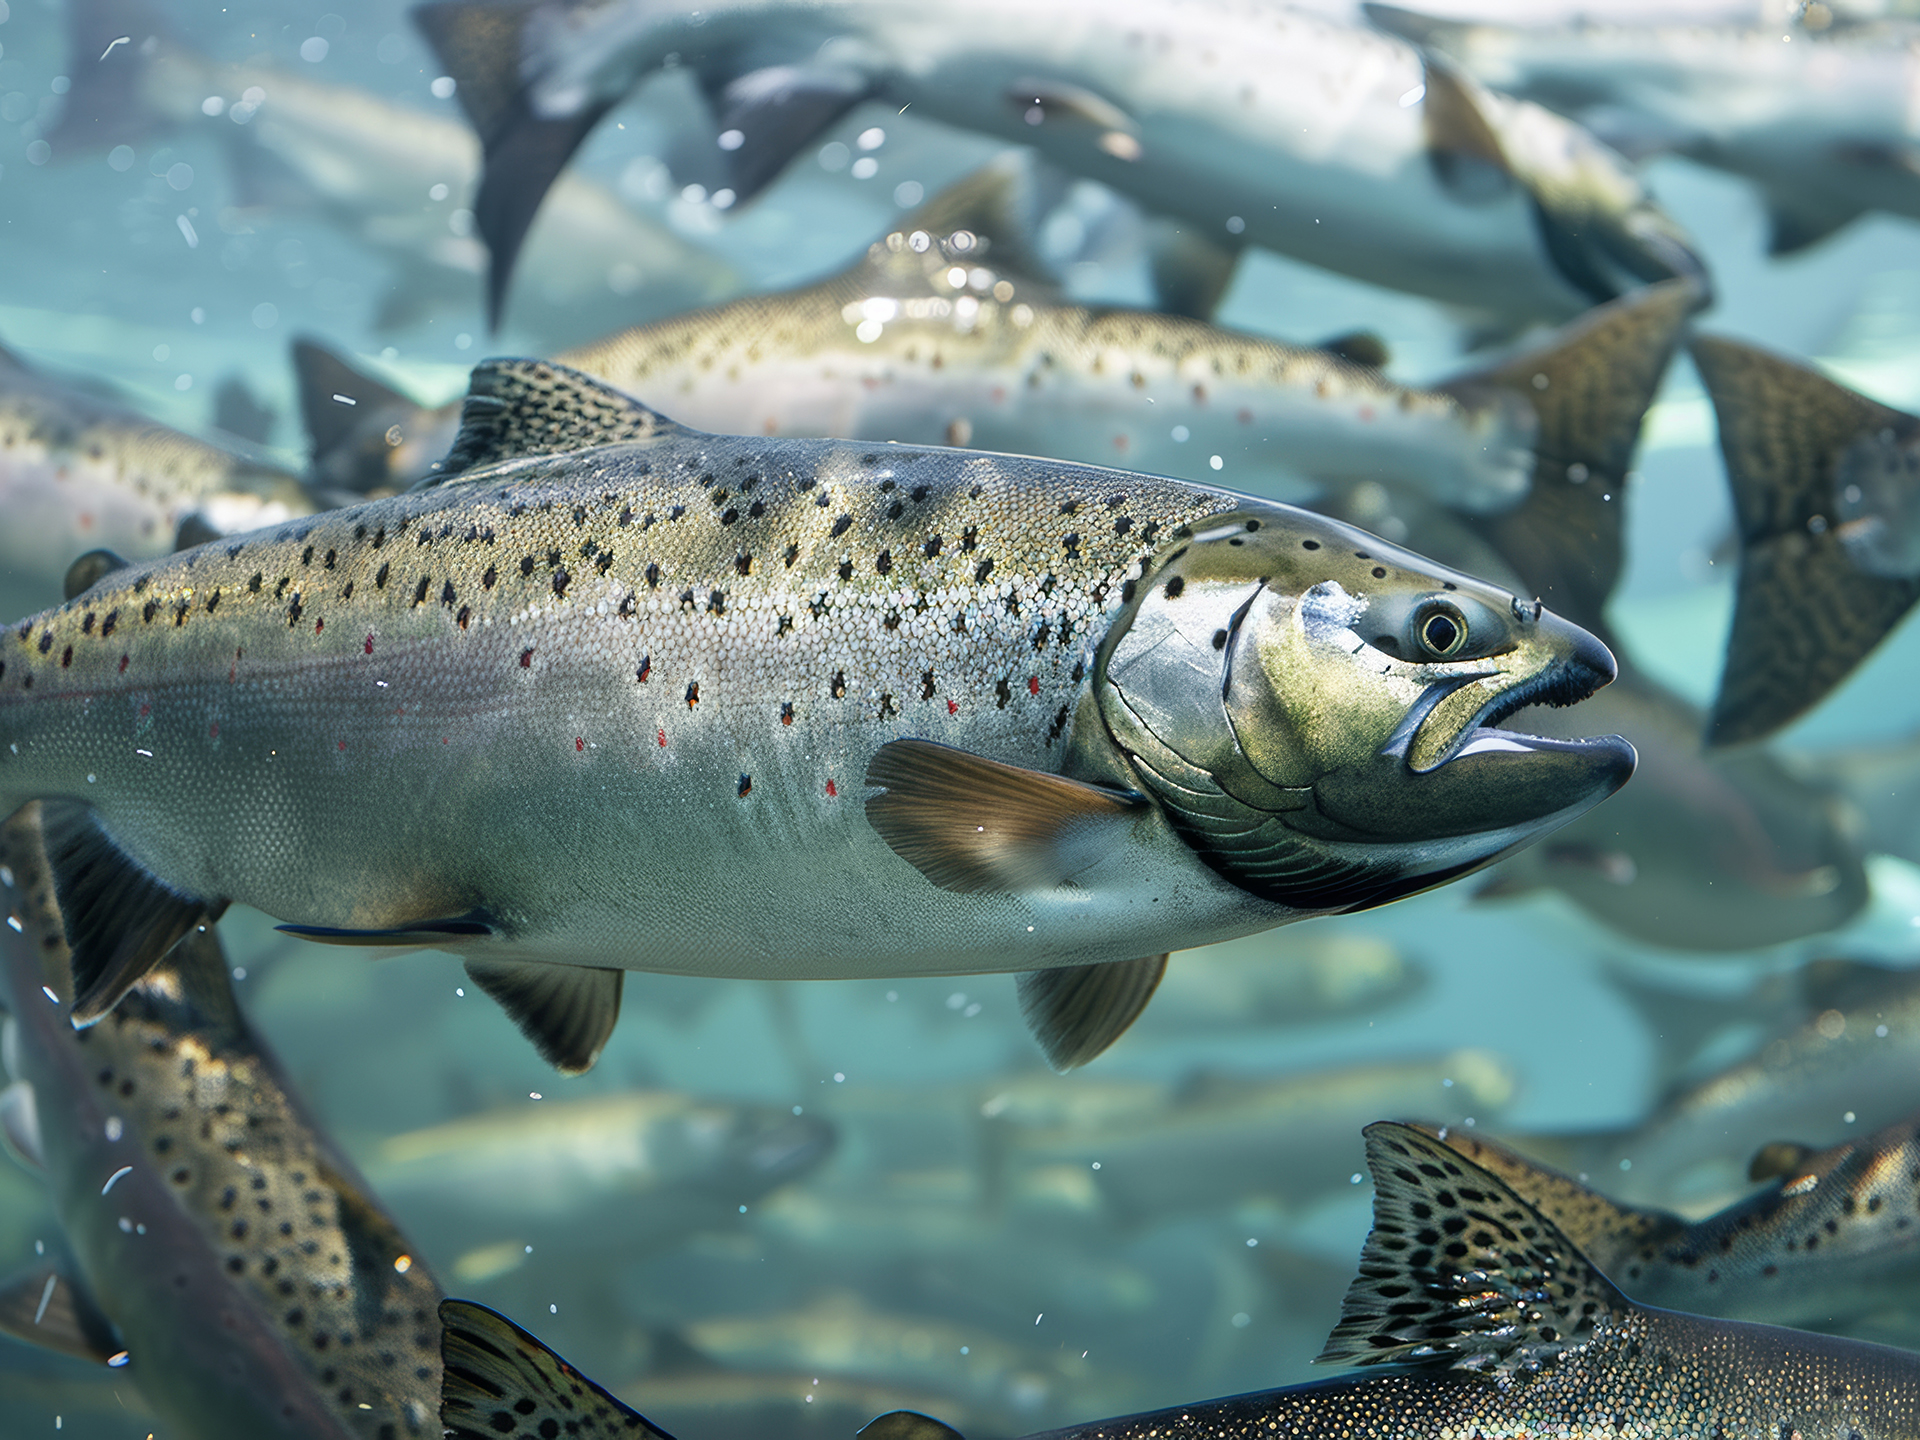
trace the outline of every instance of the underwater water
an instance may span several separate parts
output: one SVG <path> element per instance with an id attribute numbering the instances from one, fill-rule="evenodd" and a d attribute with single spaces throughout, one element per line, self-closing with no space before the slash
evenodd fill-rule
<path id="1" fill-rule="evenodd" d="M 1910 969 L 1920 957 L 1920 870 L 1852 822 L 1832 822 L 1871 892 L 1840 924 L 1754 948 L 1698 943 L 1720 920 L 1714 894 L 1637 901 L 1635 886 L 1667 872 L 1730 888 L 1773 883 L 1653 829 L 1602 853 L 1561 854 L 1569 885 L 1534 871 L 1496 898 L 1474 877 L 1392 905 L 1174 954 L 1159 996 L 1112 1051 L 1066 1076 L 1050 1072 L 1023 1025 L 1011 975 L 777 983 L 629 973 L 618 1028 L 588 1075 L 557 1076 L 446 953 L 380 957 L 300 942 L 240 906 L 220 921 L 236 994 L 315 1120 L 350 1156 L 447 1292 L 498 1307 L 683 1440 L 756 1432 L 843 1435 L 887 1408 L 926 1409 L 977 1439 L 1309 1379 L 1370 1222 L 1361 1125 L 1401 1117 L 1507 1136 L 1601 1135 L 1551 1152 L 1609 1194 L 1700 1215 L 1744 1192 L 1748 1156 L 1768 1139 L 1828 1146 L 1906 1115 L 1919 1095 L 1838 1054 L 1845 1043 L 1920 1050 L 1910 997 L 1808 1010 L 1785 979 L 1817 958 Z M 650 227 L 720 263 L 703 298 L 552 234 L 525 256 L 501 330 L 489 334 L 464 172 L 401 122 L 464 124 L 455 91 L 400 4 L 167 4 L 103 17 L 113 35 L 155 27 L 214 67 L 178 81 L 207 92 L 177 114 L 113 115 L 100 142 L 56 126 L 85 66 L 57 0 L 0 0 L 0 342 L 37 370 L 100 389 L 170 427 L 207 434 L 222 385 L 237 380 L 268 415 L 256 453 L 295 472 L 307 458 L 289 342 L 311 336 L 434 405 L 456 397 L 480 357 L 545 353 L 721 295 L 787 287 L 844 267 L 913 207 L 1003 148 L 873 101 L 854 108 L 749 206 L 716 208 L 696 154 L 697 94 L 677 72 L 650 84 L 594 130 L 573 168 Z M 1699 244 L 1716 290 L 1701 327 L 1808 360 L 1889 406 L 1920 408 L 1920 239 L 1911 220 L 1871 213 L 1800 254 L 1769 258 L 1762 202 L 1742 179 L 1678 157 L 1649 159 L 1646 183 Z M 1708 396 L 1683 350 L 1650 410 L 1625 494 L 1627 566 L 1607 616 L 1630 666 L 1697 707 L 1713 700 L 1732 607 L 1731 510 Z M 1388 341 L 1394 380 L 1428 384 L 1460 367 L 1462 327 L 1438 304 L 1250 250 L 1215 321 L 1297 342 L 1365 328 Z M 1849 755 L 1892 792 L 1920 715 L 1911 620 L 1814 710 L 1768 743 L 1816 778 Z M 0 1336 L 0 1433 L 166 1438 L 139 1391 L 140 1357 L 111 1370 Z M 1077 191 L 1082 216 L 1049 231 L 1069 295 L 1091 303 L 1149 303 L 1136 221 Z M 1635 1130 L 1667 1094 L 1818 1022 L 1837 1056 L 1817 1079 L 1779 1078 L 1657 1135 Z M 234 86 L 246 67 L 397 106 L 379 144 L 325 146 Z M 62 1241 L 42 1178 L 0 1166 L 0 1274 L 30 1270 Z M 717 1136 L 746 1115 L 824 1122 L 779 1183 L 725 1165 Z M 59 603 L 58 585 L 24 570 L 0 574 L 9 619 Z M 1808 785 L 1768 825 L 1829 824 L 1832 795 Z M 708 1107 L 676 1128 L 617 1101 L 636 1094 Z M 1780 888 L 1819 886 L 1782 850 Z"/>

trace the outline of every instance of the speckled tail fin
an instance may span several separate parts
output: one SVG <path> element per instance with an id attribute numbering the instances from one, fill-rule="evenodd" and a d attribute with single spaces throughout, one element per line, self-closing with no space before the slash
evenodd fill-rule
<path id="1" fill-rule="evenodd" d="M 1837 520 L 1836 471 L 1853 445 L 1888 432 L 1897 442 L 1913 435 L 1920 419 L 1870 400 L 1793 362 L 1733 341 L 1698 336 L 1692 343 L 1692 355 L 1715 407 L 1740 544 L 1740 572 L 1722 682 L 1709 720 L 1708 743 L 1717 746 L 1762 739 L 1813 707 L 1851 672 L 1920 598 L 1920 580 L 1870 574 L 1854 563 Z"/>
<path id="2" fill-rule="evenodd" d="M 1522 403 L 1536 419 L 1534 477 L 1527 496 L 1512 509 L 1491 517 L 1472 516 L 1533 592 L 1558 613 L 1588 629 L 1604 634 L 1603 608 L 1622 568 L 1626 477 L 1646 413 L 1677 346 L 1686 320 L 1700 302 L 1700 290 L 1689 281 L 1670 281 L 1635 292 L 1590 311 L 1519 355 L 1459 376 L 1439 388 L 1468 404 Z"/>
<path id="3" fill-rule="evenodd" d="M 1581 1254 L 1563 1232 L 1493 1175 L 1433 1138 L 1407 1125 L 1382 1121 L 1366 1128 L 1367 1156 L 1375 1187 L 1374 1222 L 1339 1320 L 1318 1361 L 1360 1365 L 1430 1363 L 1507 1375 L 1535 1369 L 1554 1355 L 1589 1344 L 1600 1321 L 1631 1308 L 1631 1302 Z"/>
<path id="4" fill-rule="evenodd" d="M 123 1351 L 111 1324 L 84 1286 L 59 1266 L 49 1262 L 0 1282 L 0 1332 L 31 1345 L 102 1364 Z"/>
<path id="5" fill-rule="evenodd" d="M 874 755 L 864 781 L 886 791 L 866 802 L 866 818 L 887 845 L 938 887 L 958 893 L 1051 889 L 1098 861 L 1146 807 L 1142 797 L 1053 774 L 1010 765 L 933 741 L 909 738 L 888 742 Z"/>
<path id="6" fill-rule="evenodd" d="M 549 361 L 500 359 L 481 362 L 472 372 L 456 438 L 445 460 L 415 488 L 422 489 L 467 478 L 468 473 L 502 461 L 572 452 L 604 445 L 645 441 L 669 435 L 695 433 L 645 406 L 638 400 L 579 371 Z"/>
<path id="7" fill-rule="evenodd" d="M 669 1435 L 580 1373 L 533 1336 L 489 1308 L 451 1298 L 441 1302 L 443 1377 L 440 1419 L 450 1440 L 538 1440 L 555 1434 L 590 1436 L 633 1435 L 649 1440 L 673 1440 Z"/>
<path id="8" fill-rule="evenodd" d="M 550 1064 L 566 1074 L 582 1074 L 593 1066 L 618 1020 L 624 975 L 623 970 L 536 963 L 505 963 L 467 960 L 467 974 L 500 1005 Z"/>
<path id="9" fill-rule="evenodd" d="M 1019 1004 L 1029 1029 L 1056 1071 L 1065 1071 L 1086 1064 L 1112 1045 L 1145 1009 L 1163 976 L 1169 955 L 1161 954 L 1128 961 L 1052 968 L 1020 975 L 1018 983 Z"/>
<path id="10" fill-rule="evenodd" d="M 856 1433 L 865 1440 L 965 1440 L 959 1431 L 941 1421 L 921 1413 L 907 1410 L 897 1410 L 878 1416 Z"/>
<path id="11" fill-rule="evenodd" d="M 121 849 L 105 831 L 90 807 L 71 802 L 46 802 L 42 808 L 46 850 L 66 928 L 73 978 L 72 1019 L 83 1026 L 102 1018 L 122 996 L 198 926 L 215 922 L 227 907 L 225 899 L 209 899 L 174 889 L 147 871 Z"/>

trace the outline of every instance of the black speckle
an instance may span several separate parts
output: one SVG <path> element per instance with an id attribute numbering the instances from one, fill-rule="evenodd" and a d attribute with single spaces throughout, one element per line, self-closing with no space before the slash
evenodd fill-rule
<path id="1" fill-rule="evenodd" d="M 490 590 L 497 581 L 498 576 L 496 567 L 490 564 L 482 575 L 481 582 L 484 588 Z"/>
<path id="2" fill-rule="evenodd" d="M 1011 690 L 1007 678 L 1002 678 L 996 682 L 995 690 L 998 708 L 1005 709 L 1010 702 Z"/>
<path id="3" fill-rule="evenodd" d="M 430 577 L 423 575 L 417 585 L 412 602 L 414 606 L 422 605 L 427 595 L 430 584 Z"/>
<path id="4" fill-rule="evenodd" d="M 684 697 L 686 706 L 690 710 L 696 707 L 700 700 L 699 685 L 696 681 L 688 684 Z"/>
<path id="5" fill-rule="evenodd" d="M 738 778 L 736 794 L 738 798 L 744 799 L 749 795 L 752 787 L 751 775 L 742 772 Z"/>
<path id="6" fill-rule="evenodd" d="M 891 550 L 882 550 L 876 558 L 876 572 L 883 576 L 889 574 L 892 567 Z"/>
<path id="7" fill-rule="evenodd" d="M 925 543 L 923 550 L 925 557 L 929 559 L 936 557 L 940 552 L 943 543 L 941 535 L 933 535 Z"/>
<path id="8" fill-rule="evenodd" d="M 992 573 L 994 562 L 991 557 L 978 562 L 974 574 L 974 579 L 976 584 L 984 583 Z"/>
<path id="9" fill-rule="evenodd" d="M 842 582 L 852 580 L 852 561 L 842 561 L 837 570 L 838 577 Z"/>
<path id="10" fill-rule="evenodd" d="M 388 562 L 383 562 L 376 574 L 375 581 L 377 589 L 384 589 L 389 579 L 390 568 Z M 256 582 L 252 588 L 257 589 L 259 578 L 257 574 L 254 578 Z"/>
<path id="11" fill-rule="evenodd" d="M 1184 577 L 1176 576 L 1167 582 L 1164 588 L 1164 593 L 1168 599 L 1178 598 L 1184 590 Z"/>
<path id="12" fill-rule="evenodd" d="M 737 574 L 744 576 L 751 573 L 753 561 L 752 555 L 744 552 L 736 555 L 734 562 L 734 566 Z"/>
<path id="13" fill-rule="evenodd" d="M 898 520 L 904 512 L 904 503 L 896 500 L 888 507 L 887 516 L 890 520 Z"/>
<path id="14" fill-rule="evenodd" d="M 706 608 L 707 613 L 716 614 L 724 613 L 726 598 L 724 591 L 716 589 L 710 592 Z"/>
<path id="15" fill-rule="evenodd" d="M 650 653 L 642 657 L 636 669 L 636 682 L 641 683 L 646 683 L 650 676 L 651 666 Z"/>
<path id="16" fill-rule="evenodd" d="M 720 515 L 720 520 L 723 525 L 730 525 L 736 522 L 739 517 L 739 513 L 737 509 L 733 508 L 729 508 Z"/>
<path id="17" fill-rule="evenodd" d="M 799 544 L 795 543 L 789 545 L 784 553 L 783 559 L 786 567 L 790 568 L 798 559 L 800 552 Z"/>
<path id="18" fill-rule="evenodd" d="M 657 562 L 649 562 L 643 573 L 645 579 L 650 588 L 658 588 L 661 580 L 661 571 Z"/>
<path id="19" fill-rule="evenodd" d="M 846 532 L 852 524 L 852 516 L 843 514 L 836 519 L 830 531 L 830 538 L 837 538 Z"/>
<path id="20" fill-rule="evenodd" d="M 450 579 L 443 584 L 440 600 L 443 605 L 450 607 L 455 604 L 457 596 Z"/>
<path id="21" fill-rule="evenodd" d="M 978 538 L 978 527 L 969 526 L 963 531 L 961 543 L 962 552 L 969 552 L 977 548 Z"/>
<path id="22" fill-rule="evenodd" d="M 830 692 L 833 698 L 838 699 L 844 698 L 847 693 L 847 684 L 843 670 L 836 670 L 830 683 Z"/>
<path id="23" fill-rule="evenodd" d="M 1217 651 L 1224 650 L 1228 639 L 1228 631 L 1223 628 L 1215 631 L 1212 640 L 1212 646 Z"/>
<path id="24" fill-rule="evenodd" d="M 564 597 L 571 578 L 567 570 L 562 568 L 555 571 L 552 581 L 552 588 L 556 597 Z"/>

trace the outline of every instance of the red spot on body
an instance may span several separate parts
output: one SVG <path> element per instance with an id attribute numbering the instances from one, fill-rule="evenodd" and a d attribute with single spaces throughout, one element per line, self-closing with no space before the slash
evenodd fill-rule
<path id="1" fill-rule="evenodd" d="M 521 653 L 519 663 L 521 668 L 530 668 L 531 657 L 534 652 L 532 648 L 527 648 Z"/>
<path id="2" fill-rule="evenodd" d="M 948 711 L 950 715 L 956 714 L 958 709 L 957 702 L 950 698 L 947 702 Z"/>
<path id="3" fill-rule="evenodd" d="M 337 744 L 337 751 L 344 752 L 346 748 L 345 742 L 340 740 Z"/>
<path id="4" fill-rule="evenodd" d="M 80 529 L 85 530 L 91 530 L 95 522 L 93 515 L 89 512 L 82 512 L 78 518 L 78 524 Z"/>
<path id="5" fill-rule="evenodd" d="M 316 635 L 320 634 L 324 627 L 324 619 L 316 620 L 314 631 Z"/>
<path id="6" fill-rule="evenodd" d="M 118 670 L 121 674 L 128 668 L 129 660 L 129 656 L 123 654 L 119 662 Z"/>
<path id="7" fill-rule="evenodd" d="M 826 783 L 826 793 L 829 798 L 837 798 L 838 791 L 835 783 L 830 777 Z"/>
<path id="8" fill-rule="evenodd" d="M 665 730 L 660 728 L 657 732 L 657 740 L 658 746 L 664 748 L 667 744 L 667 738 Z"/>
<path id="9" fill-rule="evenodd" d="M 576 737 L 575 744 L 577 753 L 584 752 L 584 739 L 581 737 Z"/>
<path id="10" fill-rule="evenodd" d="M 1030 694 L 1036 696 L 1039 694 L 1040 685 L 1037 676 L 1029 676 L 1028 686 Z"/>
<path id="11" fill-rule="evenodd" d="M 140 709 L 139 714 L 140 718 L 147 718 L 151 713 L 151 703 L 143 703 Z"/>
<path id="12" fill-rule="evenodd" d="M 1113 440 L 1113 446 L 1117 452 L 1124 453 L 1129 449 L 1130 441 L 1126 434 L 1122 433 L 1116 435 Z"/>
<path id="13" fill-rule="evenodd" d="M 210 738 L 217 739 L 219 735 L 219 725 L 217 721 L 210 724 Z"/>
<path id="14" fill-rule="evenodd" d="M 365 637 L 364 648 L 365 655 L 372 655 L 374 648 L 374 636 L 370 633 Z"/>
<path id="15" fill-rule="evenodd" d="M 990 401 L 996 405 L 1005 403 L 1007 396 L 1007 389 L 1003 386 L 994 386 L 990 392 Z"/>

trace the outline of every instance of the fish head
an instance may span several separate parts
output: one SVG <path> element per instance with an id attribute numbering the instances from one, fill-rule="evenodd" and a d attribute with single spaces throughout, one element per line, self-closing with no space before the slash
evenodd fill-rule
<path id="1" fill-rule="evenodd" d="M 1532 601 L 1443 567 L 1346 524 L 1287 508 L 1248 506 L 1182 532 L 1150 562 L 1098 653 L 1093 685 L 1104 726 L 1138 783 L 1206 863 L 1241 888 L 1298 909 L 1325 911 L 1364 908 L 1466 873 L 1566 822 L 1617 790 L 1633 772 L 1635 751 L 1621 738 L 1550 740 L 1494 727 L 1523 706 L 1574 704 L 1615 678 L 1615 659 L 1598 639 Z"/>

